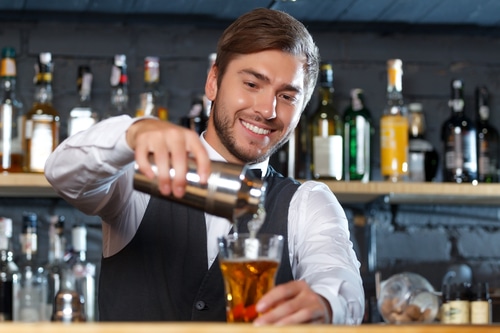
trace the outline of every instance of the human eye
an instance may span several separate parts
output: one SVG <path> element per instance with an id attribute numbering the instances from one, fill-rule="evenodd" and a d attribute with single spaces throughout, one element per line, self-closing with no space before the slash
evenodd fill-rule
<path id="1" fill-rule="evenodd" d="M 283 101 L 289 104 L 293 104 L 292 105 L 296 104 L 298 99 L 295 95 L 291 94 L 289 94 L 283 93 L 285 94 L 281 94 L 280 97 Z"/>
<path id="2" fill-rule="evenodd" d="M 244 84 L 248 87 L 252 89 L 256 89 L 258 87 L 256 83 L 251 81 L 244 81 Z"/>

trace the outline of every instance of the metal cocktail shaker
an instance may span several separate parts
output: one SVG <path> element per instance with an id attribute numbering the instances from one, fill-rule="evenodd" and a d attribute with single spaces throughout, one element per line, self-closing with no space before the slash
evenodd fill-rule
<path id="1" fill-rule="evenodd" d="M 211 173 L 206 184 L 201 184 L 199 176 L 196 171 L 196 162 L 192 159 L 188 159 L 188 171 L 186 176 L 187 184 L 185 195 L 181 198 L 174 197 L 173 195 L 167 196 L 162 195 L 159 190 L 156 179 L 149 179 L 136 169 L 133 182 L 134 188 L 139 191 L 158 197 L 181 203 L 227 219 L 232 222 L 241 217 L 247 214 L 256 214 L 259 206 L 263 206 L 266 188 L 266 183 L 261 179 L 254 176 L 252 170 L 246 165 L 240 165 L 224 162 L 216 161 L 212 161 L 211 166 Z M 174 177 L 175 171 L 171 168 L 169 176 Z M 155 172 L 155 165 L 153 169 Z"/>

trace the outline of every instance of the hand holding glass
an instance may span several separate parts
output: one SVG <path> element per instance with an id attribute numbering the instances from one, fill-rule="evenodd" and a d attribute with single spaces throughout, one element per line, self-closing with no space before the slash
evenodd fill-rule
<path id="1" fill-rule="evenodd" d="M 219 262 L 224 281 L 226 302 L 227 322 L 252 322 L 258 315 L 255 308 L 256 304 L 264 294 L 274 287 L 276 273 L 281 260 L 284 237 L 279 235 L 262 234 L 251 238 L 249 234 L 235 234 L 218 238 L 219 250 Z"/>

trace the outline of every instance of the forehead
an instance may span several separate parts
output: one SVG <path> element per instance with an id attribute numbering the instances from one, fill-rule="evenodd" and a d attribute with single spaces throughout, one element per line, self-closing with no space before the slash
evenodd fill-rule
<path id="1" fill-rule="evenodd" d="M 236 56 L 228 65 L 228 70 L 239 72 L 241 71 L 250 69 L 266 77 L 273 82 L 292 84 L 303 90 L 305 74 L 304 70 L 305 57 L 297 56 L 282 51 L 274 50 L 267 50 L 260 52 Z"/>

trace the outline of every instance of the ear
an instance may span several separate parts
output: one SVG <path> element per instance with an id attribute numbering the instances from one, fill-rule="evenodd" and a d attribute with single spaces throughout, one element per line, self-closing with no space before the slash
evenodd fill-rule
<path id="1" fill-rule="evenodd" d="M 205 88 L 205 94 L 208 99 L 212 101 L 216 99 L 215 98 L 217 94 L 217 73 L 218 73 L 216 65 L 212 65 L 207 76 L 207 78 Z"/>

